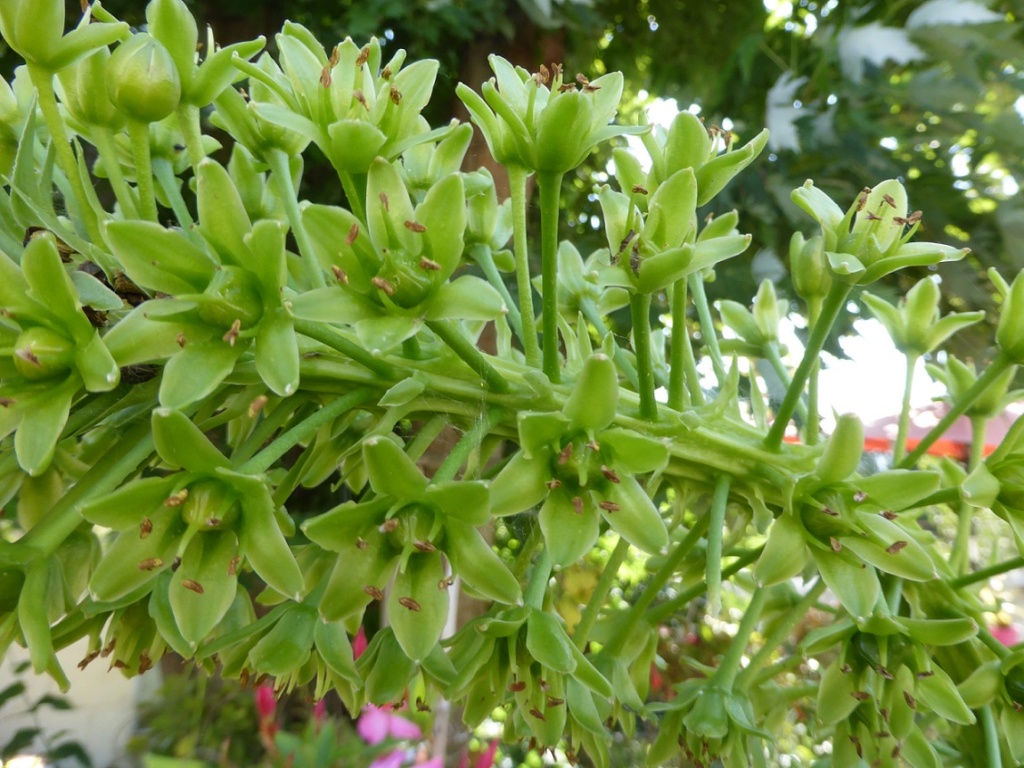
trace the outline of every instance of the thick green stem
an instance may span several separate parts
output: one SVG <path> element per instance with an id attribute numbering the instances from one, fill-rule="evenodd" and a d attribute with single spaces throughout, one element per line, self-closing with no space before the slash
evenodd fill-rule
<path id="1" fill-rule="evenodd" d="M 200 118 L 200 109 L 192 104 L 182 102 L 176 112 L 178 123 L 184 137 L 186 149 L 194 172 L 198 169 L 199 164 L 205 158 L 205 152 L 203 148 L 202 134 Z"/>
<path id="2" fill-rule="evenodd" d="M 467 461 L 472 451 L 476 449 L 488 435 L 494 426 L 501 418 L 501 413 L 499 409 L 492 408 L 485 412 L 472 428 L 464 433 L 458 442 L 449 453 L 433 475 L 432 481 L 436 483 L 454 479 L 458 471 Z"/>
<path id="3" fill-rule="evenodd" d="M 169 203 L 177 221 L 186 237 L 202 247 L 204 242 L 201 236 L 194 226 L 194 220 L 181 193 L 180 180 L 175 174 L 171 162 L 165 158 L 160 157 L 152 159 L 153 174 L 165 197 Z"/>
<path id="4" fill-rule="evenodd" d="M 53 87 L 53 72 L 28 62 L 27 68 L 38 95 L 38 102 L 56 151 L 58 161 L 71 186 L 73 197 L 73 203 L 90 239 L 93 243 L 100 244 L 104 243 L 96 213 L 90 205 L 80 173 L 78 163 L 71 145 L 56 99 Z"/>
<path id="5" fill-rule="evenodd" d="M 803 395 L 803 389 L 813 368 L 818 362 L 819 356 L 832 327 L 845 305 L 851 287 L 847 284 L 835 280 L 823 304 L 821 314 L 813 327 L 801 362 L 795 372 L 764 443 L 769 450 L 777 450 L 781 444 L 790 419 Z"/>
<path id="6" fill-rule="evenodd" d="M 380 359 L 332 329 L 322 324 L 309 321 L 295 320 L 294 325 L 296 332 L 315 340 L 333 349 L 363 366 L 388 381 L 398 378 L 398 373 L 391 365 Z"/>
<path id="7" fill-rule="evenodd" d="M 950 566 L 954 574 L 965 574 L 969 568 L 969 545 L 971 538 L 971 530 L 974 513 L 974 508 L 962 500 L 958 507 L 958 525 L 950 556 Z M 984 458 L 986 430 L 988 419 L 984 416 L 972 416 L 970 419 L 972 431 L 972 438 L 968 466 L 969 473 L 977 468 Z"/>
<path id="8" fill-rule="evenodd" d="M 731 689 L 736 678 L 740 671 L 740 665 L 749 642 L 759 620 L 767 598 L 769 589 L 762 587 L 757 587 L 752 593 L 750 602 L 746 608 L 736 633 L 713 676 L 713 681 L 725 689 Z"/>
<path id="9" fill-rule="evenodd" d="M 718 343 L 718 339 L 706 294 L 702 276 L 698 273 L 689 276 L 687 280 L 694 304 L 697 310 L 701 333 L 701 337 L 709 354 L 719 387 L 723 385 L 727 378 L 724 363 Z"/>
<path id="10" fill-rule="evenodd" d="M 655 388 L 654 363 L 651 342 L 650 314 L 651 294 L 635 293 L 630 295 L 630 303 L 632 323 L 633 345 L 636 356 L 639 381 L 640 418 L 650 421 L 657 421 L 657 403 L 655 397 Z"/>
<path id="11" fill-rule="evenodd" d="M 771 343 L 763 346 L 762 351 L 762 356 L 769 364 L 787 390 L 791 383 L 791 378 L 788 370 L 782 360 L 776 343 Z M 805 430 L 810 421 L 808 406 L 801 397 L 796 406 L 796 413 L 805 422 Z M 809 434 L 805 431 L 804 441 L 808 444 L 815 444 L 808 440 Z"/>
<path id="12" fill-rule="evenodd" d="M 439 320 L 428 320 L 424 323 L 433 332 L 464 362 L 483 379 L 492 391 L 500 393 L 505 393 L 509 391 L 509 383 L 498 371 L 493 368 L 486 358 L 461 332 L 451 321 Z"/>
<path id="13" fill-rule="evenodd" d="M 809 376 L 807 402 L 803 435 L 804 442 L 808 445 L 815 445 L 819 442 L 820 434 L 819 384 L 820 380 L 821 361 L 819 357 L 812 366 Z M 821 306 L 821 299 L 819 298 L 809 304 L 809 313 L 808 318 L 809 326 L 813 328 L 820 316 Z"/>
<path id="14" fill-rule="evenodd" d="M 523 331 L 524 352 L 528 367 L 541 368 L 541 355 L 538 341 L 533 301 L 526 222 L 528 173 L 526 169 L 518 166 L 507 166 L 512 210 L 513 244 L 516 267 L 516 281 Z"/>
<path id="15" fill-rule="evenodd" d="M 630 545 L 628 541 L 620 538 L 603 569 L 600 577 L 584 608 L 579 622 L 575 628 L 572 639 L 576 646 L 582 650 L 588 641 L 590 633 L 607 598 L 618 577 L 619 568 L 625 560 L 630 550 Z"/>
<path id="16" fill-rule="evenodd" d="M 276 432 L 292 419 L 300 420 L 303 415 L 302 409 L 310 407 L 309 398 L 300 394 L 292 398 L 282 401 L 270 414 L 265 416 L 246 438 L 230 456 L 233 465 L 237 467 L 250 460 L 263 445 L 267 443 Z"/>
<path id="17" fill-rule="evenodd" d="M 663 621 L 686 607 L 694 600 L 707 592 L 706 584 L 698 584 L 679 593 L 672 599 L 651 609 L 647 614 L 648 621 L 655 624 Z M 744 551 L 734 562 L 722 570 L 722 579 L 728 579 L 758 559 L 765 548 L 761 546 L 753 549 Z"/>
<path id="18" fill-rule="evenodd" d="M 708 599 L 708 611 L 710 615 L 717 616 L 721 607 L 722 561 L 721 563 L 726 509 L 732 479 L 730 475 L 723 473 L 717 477 L 711 507 L 708 514 L 709 522 L 706 556 L 706 579 Z"/>
<path id="19" fill-rule="evenodd" d="M 127 128 L 131 144 L 135 167 L 136 181 L 139 197 L 139 209 L 141 217 L 152 222 L 158 222 L 158 214 L 154 189 L 149 127 L 147 123 L 129 119 Z"/>
<path id="20" fill-rule="evenodd" d="M 976 583 L 986 581 L 992 578 L 1014 570 L 1024 568 L 1024 557 L 1017 557 L 971 573 L 962 575 L 951 580 L 949 584 L 952 588 L 957 589 Z"/>
<path id="21" fill-rule="evenodd" d="M 896 465 L 899 468 L 908 468 L 913 466 L 927 451 L 977 399 L 983 395 L 988 389 L 1013 363 L 1002 351 L 993 360 L 984 372 L 963 396 L 953 406 L 939 422 L 903 460 Z"/>
<path id="22" fill-rule="evenodd" d="M 541 216 L 542 304 L 543 371 L 554 384 L 559 381 L 561 364 L 559 352 L 558 316 L 557 261 L 560 197 L 563 173 L 538 173 L 537 182 L 540 196 Z"/>
<path id="23" fill-rule="evenodd" d="M 298 202 L 297 193 L 291 175 L 288 156 L 283 150 L 272 150 L 267 153 L 268 161 L 272 171 L 272 179 L 284 207 L 303 262 L 307 279 L 311 288 L 321 288 L 326 286 L 326 281 L 314 248 L 305 228 Z"/>
<path id="24" fill-rule="evenodd" d="M 699 388 L 699 377 L 696 370 L 686 324 L 687 287 L 685 278 L 674 282 L 670 302 L 672 329 L 670 343 L 670 369 L 667 402 L 670 408 L 679 411 L 691 404 L 692 383 L 689 390 L 686 385 L 687 381 L 697 379 Z"/>
<path id="25" fill-rule="evenodd" d="M 909 429 L 911 402 L 911 394 L 915 370 L 918 357 L 912 354 L 906 354 L 906 361 L 903 396 L 898 425 L 897 437 L 893 449 L 893 460 L 896 465 L 902 460 L 906 452 L 906 442 Z"/>
<path id="26" fill-rule="evenodd" d="M 258 474 L 264 472 L 293 447 L 310 438 L 323 426 L 357 406 L 371 400 L 374 393 L 370 388 L 360 388 L 338 398 L 320 409 L 279 436 L 269 445 L 238 468 L 239 472 L 247 474 Z"/>
<path id="27" fill-rule="evenodd" d="M 1002 758 L 999 737 L 999 733 L 991 703 L 981 708 L 979 712 L 985 738 L 985 745 L 987 768 L 1002 768 Z"/>
<path id="28" fill-rule="evenodd" d="M 95 128 L 92 138 L 99 154 L 103 160 L 108 179 L 115 196 L 125 218 L 138 218 L 139 214 L 132 191 L 123 174 L 112 132 L 109 128 L 104 126 Z"/>

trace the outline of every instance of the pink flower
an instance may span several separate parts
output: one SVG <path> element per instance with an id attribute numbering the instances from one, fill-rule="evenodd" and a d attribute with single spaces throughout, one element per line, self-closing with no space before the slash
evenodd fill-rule
<path id="1" fill-rule="evenodd" d="M 313 712 L 313 717 L 314 721 L 318 727 L 322 725 L 326 717 L 326 702 L 323 698 L 315 702 Z"/>
<path id="2" fill-rule="evenodd" d="M 276 711 L 276 698 L 273 687 L 270 685 L 265 684 L 257 687 L 255 693 L 255 699 L 257 711 L 261 721 L 270 720 L 274 718 Z"/>
<path id="3" fill-rule="evenodd" d="M 1012 624 L 1005 625 L 999 624 L 990 627 L 990 632 L 993 637 L 1005 646 L 1014 646 L 1020 641 L 1019 634 Z"/>
<path id="4" fill-rule="evenodd" d="M 394 750 L 375 760 L 370 764 L 369 768 L 401 768 L 405 754 L 400 750 Z"/>
<path id="5" fill-rule="evenodd" d="M 491 742 L 486 750 L 478 755 L 474 764 L 474 768 L 493 768 L 495 758 L 498 745 L 496 740 Z M 463 753 L 459 764 L 459 768 L 469 768 L 469 753 Z"/>
<path id="6" fill-rule="evenodd" d="M 360 736 L 367 744 L 374 745 L 379 744 L 389 737 L 396 739 L 418 740 L 423 737 L 422 731 L 416 724 L 398 715 L 391 714 L 390 707 L 377 707 L 371 704 L 365 708 L 357 723 L 357 730 Z"/>

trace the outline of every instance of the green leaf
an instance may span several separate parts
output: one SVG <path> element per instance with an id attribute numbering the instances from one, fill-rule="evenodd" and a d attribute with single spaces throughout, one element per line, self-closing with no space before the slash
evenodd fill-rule
<path id="1" fill-rule="evenodd" d="M 363 455 L 371 486 L 376 493 L 402 500 L 411 500 L 420 498 L 429 483 L 411 458 L 393 441 L 385 437 L 374 436 L 363 442 Z"/>
<path id="2" fill-rule="evenodd" d="M 473 526 L 483 525 L 490 521 L 490 502 L 488 485 L 479 481 L 461 480 L 459 481 L 435 482 L 427 486 L 422 497 L 424 502 L 437 508 L 445 517 Z"/>
<path id="3" fill-rule="evenodd" d="M 199 165 L 197 171 L 197 202 L 199 217 L 199 228 L 204 237 L 215 249 L 225 264 L 245 267 L 250 260 L 250 253 L 245 241 L 247 236 L 252 230 L 252 225 L 238 191 L 226 169 L 207 157 Z"/>
<path id="4" fill-rule="evenodd" d="M 180 230 L 168 229 L 157 223 L 137 220 L 109 221 L 105 228 L 106 241 L 127 274 L 136 285 L 149 290 L 170 295 L 201 293 L 212 278 L 217 265 L 204 251 L 199 248 Z"/>
<path id="5" fill-rule="evenodd" d="M 480 278 L 466 275 L 442 284 L 428 306 L 426 316 L 431 320 L 455 319 L 478 320 L 494 320 L 508 310 L 499 292 Z"/>
<path id="6" fill-rule="evenodd" d="M 120 378 L 120 370 L 113 357 L 100 337 L 97 331 L 93 330 L 91 337 L 87 343 L 78 345 L 75 351 L 76 368 L 82 378 L 86 389 L 91 392 L 100 392 L 109 391 L 118 385 Z"/>
<path id="7" fill-rule="evenodd" d="M 64 382 L 41 394 L 32 397 L 31 402 L 24 410 L 20 425 L 15 435 L 15 451 L 19 465 L 30 475 L 34 477 L 39 475 L 47 469 L 53 457 L 58 439 L 67 422 L 72 401 L 79 385 L 73 376 Z"/>
<path id="8" fill-rule="evenodd" d="M 154 410 L 152 416 L 152 432 L 156 449 L 163 460 L 173 467 L 179 467 L 196 472 L 211 473 L 216 467 L 230 468 L 230 462 L 192 421 L 179 410 L 163 407 Z"/>
<path id="9" fill-rule="evenodd" d="M 183 408 L 210 395 L 234 369 L 237 360 L 245 350 L 246 345 L 240 343 L 233 346 L 220 339 L 200 342 L 190 342 L 169 360 L 165 367 L 159 390 L 160 405 L 174 409 Z"/>
<path id="10" fill-rule="evenodd" d="M 291 396 L 298 388 L 300 375 L 299 370 L 299 354 L 298 343 L 292 319 L 284 308 L 279 308 L 263 315 L 258 327 L 255 342 L 255 361 L 257 371 L 262 379 L 273 392 L 283 397 Z"/>

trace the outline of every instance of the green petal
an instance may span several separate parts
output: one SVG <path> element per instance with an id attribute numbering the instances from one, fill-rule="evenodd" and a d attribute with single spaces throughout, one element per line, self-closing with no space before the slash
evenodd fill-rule
<path id="1" fill-rule="evenodd" d="M 195 536 L 183 554 L 179 568 L 175 571 L 168 586 L 170 603 L 179 629 L 184 639 L 194 645 L 206 638 L 227 612 L 235 598 L 238 571 L 231 565 L 238 552 L 238 544 L 234 533 L 230 531 L 217 532 L 205 532 Z"/>
<path id="2" fill-rule="evenodd" d="M 153 410 L 152 429 L 156 450 L 163 460 L 174 467 L 180 467 L 191 471 L 210 473 L 217 467 L 230 467 L 230 461 L 214 446 L 200 429 L 186 416 L 177 410 L 164 407 Z"/>
<path id="3" fill-rule="evenodd" d="M 107 243 L 128 276 L 135 284 L 148 290 L 172 295 L 202 292 L 210 281 L 217 266 L 210 256 L 191 242 L 182 231 L 169 229 L 152 222 L 131 220 L 108 222 L 105 231 Z"/>
<path id="4" fill-rule="evenodd" d="M 160 404 L 169 408 L 182 408 L 205 397 L 214 391 L 233 370 L 237 360 L 245 350 L 246 345 L 240 343 L 233 346 L 219 339 L 204 342 L 190 342 L 169 360 L 165 367 L 159 393 Z"/>
<path id="5" fill-rule="evenodd" d="M 419 498 L 427 486 L 428 482 L 414 462 L 397 444 L 387 437 L 374 436 L 368 439 L 363 443 L 364 462 L 368 472 L 370 485 L 376 493 L 397 499 L 410 500 Z"/>
<path id="6" fill-rule="evenodd" d="M 656 555 L 668 545 L 669 539 L 666 526 L 654 503 L 646 492 L 632 476 L 620 477 L 620 482 L 609 484 L 606 491 L 607 499 L 620 507 L 612 512 L 601 507 L 601 514 L 613 529 L 629 542 L 643 551 Z"/>
<path id="7" fill-rule="evenodd" d="M 299 382 L 299 355 L 298 344 L 292 320 L 285 309 L 279 308 L 261 318 L 255 341 L 255 359 L 257 372 L 270 389 L 277 394 L 287 398 L 297 390 Z"/>
<path id="8" fill-rule="evenodd" d="M 436 482 L 427 486 L 423 494 L 423 501 L 439 509 L 445 517 L 473 526 L 483 525 L 490 521 L 490 497 L 488 485 L 479 481 L 463 481 Z"/>
<path id="9" fill-rule="evenodd" d="M 561 566 L 569 566 L 579 561 L 593 546 L 599 534 L 599 518 L 589 494 L 585 493 L 580 498 L 580 511 L 576 512 L 576 507 L 567 493 L 561 490 L 550 492 L 539 513 L 539 521 L 546 545 L 554 564 Z"/>
<path id="10" fill-rule="evenodd" d="M 155 477 L 140 479 L 125 485 L 105 496 L 93 499 L 77 507 L 79 513 L 91 523 L 120 531 L 138 527 L 145 517 L 155 510 L 160 510 L 165 500 L 169 497 L 180 478 L 174 475 L 167 477 Z"/>
<path id="11" fill-rule="evenodd" d="M 15 450 L 19 465 L 31 476 L 37 476 L 46 470 L 52 460 L 57 442 L 67 421 L 72 401 L 78 388 L 78 381 L 72 376 L 61 384 L 42 394 L 34 396 L 23 412 L 22 420 L 15 434 Z"/>

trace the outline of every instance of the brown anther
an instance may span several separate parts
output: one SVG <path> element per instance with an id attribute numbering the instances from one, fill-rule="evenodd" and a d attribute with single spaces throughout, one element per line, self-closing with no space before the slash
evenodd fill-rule
<path id="1" fill-rule="evenodd" d="M 563 65 L 560 63 L 552 63 L 551 67 L 552 73 L 552 77 L 557 78 L 561 76 L 563 71 Z"/>
<path id="2" fill-rule="evenodd" d="M 875 733 L 875 738 L 882 739 L 891 738 L 891 733 L 887 731 L 879 731 Z"/>
<path id="3" fill-rule="evenodd" d="M 359 236 L 360 230 L 358 223 L 354 223 L 350 228 L 345 239 L 345 244 L 349 246 L 353 245 L 356 240 Z"/>
<path id="4" fill-rule="evenodd" d="M 170 508 L 177 507 L 184 503 L 184 502 L 188 497 L 189 493 L 187 488 L 184 488 L 164 499 L 163 505 Z"/>
<path id="5" fill-rule="evenodd" d="M 903 540 L 899 540 L 887 547 L 885 551 L 890 555 L 894 555 L 898 553 L 908 545 L 908 542 Z"/>
<path id="6" fill-rule="evenodd" d="M 368 541 L 359 536 L 356 541 L 356 545 L 359 550 L 363 551 L 367 549 L 369 545 Z"/>
<path id="7" fill-rule="evenodd" d="M 329 65 L 332 69 L 339 63 L 340 59 L 340 53 L 339 46 L 335 45 L 332 50 L 329 60 Z"/>
<path id="8" fill-rule="evenodd" d="M 1024 712 L 1024 704 L 1014 701 L 1010 702 L 1017 713 Z"/>
<path id="9" fill-rule="evenodd" d="M 901 746 L 898 742 L 893 748 L 891 752 L 891 757 L 894 759 L 898 759 L 901 753 Z"/>
<path id="10" fill-rule="evenodd" d="M 238 90 L 239 93 L 243 98 L 246 102 L 250 101 L 250 95 L 244 87 L 240 87 Z"/>
<path id="11" fill-rule="evenodd" d="M 536 708 L 532 708 L 529 712 L 532 716 L 542 721 L 546 722 L 545 716 Z"/>
<path id="12" fill-rule="evenodd" d="M 513 681 L 508 688 L 512 692 L 521 692 L 525 690 L 527 686 L 525 681 Z"/>
<path id="13" fill-rule="evenodd" d="M 863 691 L 854 691 L 850 693 L 852 697 L 859 701 L 864 701 L 870 699 L 871 695 L 867 692 Z"/>
<path id="14" fill-rule="evenodd" d="M 392 532 L 398 528 L 400 524 L 398 518 L 389 518 L 382 523 L 379 529 L 381 533 L 388 533 Z"/>
<path id="15" fill-rule="evenodd" d="M 865 211 L 865 215 L 868 221 L 883 221 L 882 217 L 881 217 L 874 213 L 870 211 Z"/>
<path id="16" fill-rule="evenodd" d="M 934 671 L 930 670 L 927 670 L 916 673 L 916 678 L 921 679 L 928 678 L 934 676 Z"/>
<path id="17" fill-rule="evenodd" d="M 839 513 L 827 507 L 823 507 L 820 511 L 828 516 L 837 517 L 839 516 Z"/>
<path id="18" fill-rule="evenodd" d="M 879 713 L 884 721 L 888 721 L 890 717 L 890 711 L 886 708 L 880 708 Z"/>
<path id="19" fill-rule="evenodd" d="M 542 63 L 539 67 L 539 75 L 542 79 L 543 84 L 548 84 L 551 79 L 551 73 L 547 66 Z"/>
<path id="20" fill-rule="evenodd" d="M 585 93 L 593 93 L 600 90 L 601 86 L 596 86 L 588 83 L 583 86 L 582 90 Z"/>
<path id="21" fill-rule="evenodd" d="M 99 651 L 92 651 L 85 656 L 78 664 L 77 666 L 80 670 L 84 670 L 87 666 L 99 656 Z"/>
<path id="22" fill-rule="evenodd" d="M 866 492 L 858 491 L 854 493 L 853 499 L 856 503 L 860 503 L 867 499 L 868 496 Z"/>
<path id="23" fill-rule="evenodd" d="M 437 262 L 423 256 L 418 263 L 418 266 L 425 271 L 438 271 L 441 269 L 441 265 Z"/>
<path id="24" fill-rule="evenodd" d="M 413 597 L 404 596 L 397 599 L 400 605 L 413 612 L 418 612 L 421 610 L 421 606 Z"/>
<path id="25" fill-rule="evenodd" d="M 153 662 L 145 651 L 140 654 L 138 666 L 138 673 L 142 674 L 144 673 L 153 667 Z"/>
<path id="26" fill-rule="evenodd" d="M 907 224 L 914 225 L 920 222 L 923 216 L 922 211 L 918 210 L 911 213 L 907 218 Z"/>
<path id="27" fill-rule="evenodd" d="M 554 490 L 558 488 L 562 487 L 563 484 L 561 480 L 556 479 L 552 479 L 545 482 L 546 487 L 550 490 Z"/>
<path id="28" fill-rule="evenodd" d="M 8 408 L 17 402 L 13 399 L 4 397 L 0 397 L 0 407 Z"/>
<path id="29" fill-rule="evenodd" d="M 181 563 L 181 558 L 176 556 L 172 563 L 171 568 L 172 572 L 176 572 L 179 567 L 180 567 Z"/>
<path id="30" fill-rule="evenodd" d="M 362 91 L 358 89 L 353 91 L 353 98 L 358 102 L 368 111 L 370 109 L 367 101 Z"/>
<path id="31" fill-rule="evenodd" d="M 638 184 L 632 186 L 631 191 L 634 194 L 647 195 L 649 194 L 648 190 L 644 187 Z"/>
<path id="32" fill-rule="evenodd" d="M 639 241 L 636 241 L 631 249 L 630 258 L 630 267 L 634 274 L 638 274 L 640 266 Z"/>
<path id="33" fill-rule="evenodd" d="M 577 515 L 582 515 L 584 508 L 584 503 L 582 497 L 578 496 L 574 496 L 572 499 L 572 502 L 574 510 Z"/>
<path id="34" fill-rule="evenodd" d="M 830 545 L 833 551 L 837 553 L 841 551 L 842 547 L 841 543 L 838 539 L 834 537 L 830 537 Z"/>
<path id="35" fill-rule="evenodd" d="M 579 84 L 584 86 L 589 85 L 589 80 L 586 76 L 581 73 L 578 73 L 575 79 Z"/>
<path id="36" fill-rule="evenodd" d="M 420 223 L 413 221 L 406 221 L 402 224 L 406 227 L 405 228 L 413 232 L 418 233 L 422 233 L 426 231 L 426 227 Z"/>
<path id="37" fill-rule="evenodd" d="M 879 666 L 876 671 L 882 677 L 887 680 L 894 680 L 894 675 L 890 671 L 883 667 Z"/>
<path id="38" fill-rule="evenodd" d="M 636 231 L 634 229 L 630 229 L 626 235 L 620 243 L 617 253 L 614 255 L 617 256 L 625 251 L 629 244 L 636 235 Z"/>
<path id="39" fill-rule="evenodd" d="M 187 589 L 201 595 L 204 593 L 204 589 L 201 584 L 196 581 L 189 579 L 184 579 L 182 582 L 182 586 Z"/>
<path id="40" fill-rule="evenodd" d="M 126 669 L 128 666 L 126 662 L 120 659 L 115 659 L 117 660 L 113 661 L 110 668 L 113 669 Z"/>
<path id="41" fill-rule="evenodd" d="M 140 533 L 139 535 L 141 539 L 145 539 L 151 534 L 153 527 L 152 520 L 148 517 L 144 517 L 139 526 Z"/>
<path id="42" fill-rule="evenodd" d="M 268 396 L 261 394 L 252 400 L 247 411 L 249 418 L 253 418 L 265 407 L 268 402 Z"/>
<path id="43" fill-rule="evenodd" d="M 591 450 L 596 452 L 600 450 L 600 443 L 596 440 L 592 440 L 585 445 Z"/>
<path id="44" fill-rule="evenodd" d="M 853 671 L 851 665 L 847 664 L 843 664 L 841 668 L 840 669 L 841 673 L 845 674 L 849 674 Z"/>
<path id="45" fill-rule="evenodd" d="M 395 287 L 386 279 L 378 276 L 376 276 L 371 279 L 372 284 L 389 296 L 394 295 L 396 291 Z"/>
<path id="46" fill-rule="evenodd" d="M 426 553 L 431 553 L 436 551 L 436 547 L 431 542 L 427 541 L 418 541 L 414 543 L 414 547 L 421 552 Z"/>
<path id="47" fill-rule="evenodd" d="M 895 202 L 891 195 L 887 194 L 884 194 L 883 197 L 884 202 L 893 208 L 897 207 Z"/>
<path id="48" fill-rule="evenodd" d="M 578 88 L 575 83 L 570 82 L 568 83 L 564 83 L 558 88 L 559 92 L 574 91 Z"/>
<path id="49" fill-rule="evenodd" d="M 207 527 L 214 528 L 219 527 L 223 521 L 219 518 L 213 517 L 211 516 L 206 519 L 205 523 Z"/>
<path id="50" fill-rule="evenodd" d="M 450 587 L 452 583 L 447 579 L 440 579 L 437 584 L 438 591 L 446 591 Z"/>
<path id="51" fill-rule="evenodd" d="M 343 285 L 348 285 L 349 282 L 347 274 L 342 268 L 336 265 L 332 265 L 331 269 L 337 282 Z"/>
<path id="52" fill-rule="evenodd" d="M 858 212 L 862 211 L 867 202 L 871 189 L 866 187 L 862 189 L 862 190 L 857 199 L 856 205 L 856 209 Z"/>
<path id="53" fill-rule="evenodd" d="M 89 0 L 81 0 L 81 10 L 84 15 L 89 10 L 90 6 Z"/>
<path id="54" fill-rule="evenodd" d="M 184 333 L 179 333 L 176 338 L 176 342 L 178 346 L 182 348 L 186 346 L 187 342 L 187 338 L 186 338 Z"/>
<path id="55" fill-rule="evenodd" d="M 229 576 L 233 576 L 237 575 L 239 566 L 241 562 L 241 555 L 234 555 L 229 562 L 227 572 Z"/>
<path id="56" fill-rule="evenodd" d="M 29 363 L 38 367 L 41 367 L 41 363 L 36 355 L 29 349 L 18 349 L 15 353 L 19 358 Z"/>
<path id="57" fill-rule="evenodd" d="M 384 600 L 384 594 L 382 590 L 373 585 L 367 585 L 363 587 L 364 593 L 371 597 L 373 600 L 380 601 Z"/>
<path id="58" fill-rule="evenodd" d="M 598 506 L 602 509 L 609 512 L 616 512 L 620 511 L 621 507 L 620 505 L 611 501 L 605 500 L 598 503 Z"/>
<path id="59" fill-rule="evenodd" d="M 393 75 L 393 73 L 389 66 L 385 66 L 385 67 L 382 71 L 381 76 L 385 81 L 390 80 Z"/>
<path id="60" fill-rule="evenodd" d="M 426 702 L 420 697 L 416 697 L 416 705 L 417 711 L 422 712 L 431 712 L 432 710 L 430 706 L 426 704 Z"/>
<path id="61" fill-rule="evenodd" d="M 163 566 L 164 562 L 161 558 L 157 558 L 148 558 L 141 560 L 138 564 L 139 570 L 149 572 Z"/>
<path id="62" fill-rule="evenodd" d="M 108 656 L 112 653 L 116 646 L 116 638 L 113 638 L 101 651 L 99 655 L 104 658 Z"/>
<path id="63" fill-rule="evenodd" d="M 362 66 L 368 61 L 370 54 L 370 48 L 368 45 L 362 48 L 356 59 L 355 64 L 357 68 Z"/>
<path id="64" fill-rule="evenodd" d="M 379 195 L 379 199 L 383 208 L 386 213 L 390 211 L 388 195 L 382 191 Z"/>
<path id="65" fill-rule="evenodd" d="M 564 704 L 564 699 L 553 697 L 547 697 L 546 702 L 548 707 L 553 707 L 560 706 Z"/>
<path id="66" fill-rule="evenodd" d="M 614 469 L 605 465 L 601 465 L 601 471 L 605 478 L 611 482 L 617 484 L 621 482 L 619 477 Z"/>
<path id="67" fill-rule="evenodd" d="M 320 84 L 324 88 L 329 88 L 331 84 L 332 80 L 331 74 L 331 70 L 330 66 L 323 66 L 319 80 Z"/>
<path id="68" fill-rule="evenodd" d="M 391 86 L 389 94 L 390 98 L 393 104 L 398 105 L 402 99 L 402 95 L 396 86 Z"/>
<path id="69" fill-rule="evenodd" d="M 560 453 L 557 460 L 559 465 L 565 465 L 570 459 L 573 453 L 574 447 L 572 442 L 566 444 Z"/>
<path id="70" fill-rule="evenodd" d="M 241 323 L 240 319 L 236 319 L 227 333 L 224 333 L 223 340 L 233 347 L 239 337 L 241 328 Z"/>
<path id="71" fill-rule="evenodd" d="M 912 710 L 916 710 L 916 700 L 914 696 L 908 691 L 904 691 L 904 697 L 907 704 Z"/>
<path id="72" fill-rule="evenodd" d="M 898 515 L 891 510 L 887 510 L 880 512 L 880 515 L 886 519 L 891 521 L 897 519 Z"/>

